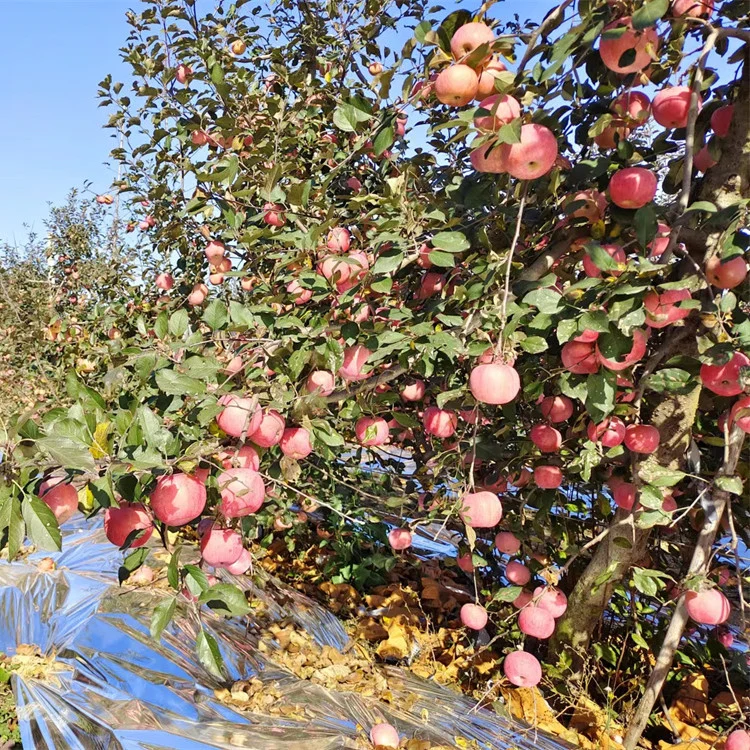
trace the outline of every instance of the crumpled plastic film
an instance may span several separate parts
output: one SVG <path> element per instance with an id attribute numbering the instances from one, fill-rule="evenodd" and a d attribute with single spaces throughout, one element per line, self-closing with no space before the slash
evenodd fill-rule
<path id="1" fill-rule="evenodd" d="M 123 555 L 105 539 L 100 520 L 77 517 L 63 528 L 63 552 L 54 554 L 34 553 L 21 562 L 0 564 L 0 652 L 19 657 L 30 652 L 23 645 L 37 646 L 43 657 L 31 655 L 12 676 L 23 746 L 37 750 L 202 750 L 209 748 L 251 748 L 259 750 L 330 750 L 371 747 L 367 737 L 371 725 L 384 721 L 394 724 L 402 735 L 450 746 L 473 741 L 481 748 L 561 750 L 570 746 L 474 705 L 470 699 L 394 666 L 385 670 L 392 699 L 387 703 L 355 693 L 331 690 L 298 677 L 273 662 L 273 648 L 258 649 L 262 631 L 250 612 L 245 621 L 224 619 L 205 609 L 199 611 L 180 596 L 176 614 L 159 643 L 150 637 L 149 626 L 152 609 L 165 593 L 149 588 L 119 587 L 116 574 Z M 344 649 L 350 641 L 336 616 L 303 595 L 257 570 L 254 576 L 223 576 L 247 589 L 261 606 L 264 620 L 293 622 L 320 645 Z M 218 699 L 215 692 L 239 680 L 259 680 L 275 697 L 269 713 L 236 710 Z M 219 680 L 202 666 L 196 656 L 195 642 L 201 626 L 216 638 L 225 663 L 226 680 Z M 45 556 L 55 560 L 55 569 L 45 572 L 37 566 Z"/>

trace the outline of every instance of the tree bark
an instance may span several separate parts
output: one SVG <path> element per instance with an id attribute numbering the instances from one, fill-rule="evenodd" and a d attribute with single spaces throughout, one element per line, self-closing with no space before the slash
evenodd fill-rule
<path id="1" fill-rule="evenodd" d="M 636 524 L 634 512 L 619 509 L 613 518 L 607 537 L 597 546 L 587 567 L 578 580 L 569 598 L 567 611 L 558 622 L 551 646 L 553 654 L 568 651 L 577 665 L 585 655 L 594 629 L 607 606 L 615 587 L 622 582 L 632 567 L 642 558 L 652 530 L 639 528 Z M 685 470 L 685 455 L 690 443 L 691 433 L 697 410 L 700 386 L 683 395 L 673 395 L 661 401 L 653 412 L 651 423 L 659 429 L 663 440 L 656 452 L 638 468 L 645 474 L 653 462 L 669 470 Z M 695 338 L 684 346 L 688 351 L 695 348 Z"/>

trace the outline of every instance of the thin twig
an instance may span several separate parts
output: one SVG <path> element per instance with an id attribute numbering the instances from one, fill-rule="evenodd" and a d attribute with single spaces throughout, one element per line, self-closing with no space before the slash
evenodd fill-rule
<path id="1" fill-rule="evenodd" d="M 746 604 L 743 591 L 742 568 L 738 548 L 738 539 L 735 526 L 732 509 L 731 499 L 727 504 L 726 512 L 728 520 L 731 536 L 731 542 L 730 546 L 735 560 L 737 583 L 737 587 L 740 604 L 742 628 L 743 633 L 747 632 L 746 611 Z"/>
<path id="2" fill-rule="evenodd" d="M 683 216 L 689 204 L 695 143 L 695 127 L 699 111 L 700 91 L 703 81 L 703 74 L 708 56 L 715 46 L 719 36 L 718 30 L 714 29 L 708 36 L 705 42 L 696 66 L 695 74 L 691 90 L 691 98 L 686 130 L 686 140 L 681 192 L 677 204 L 679 209 L 678 220 L 670 232 L 668 245 L 664 252 L 659 259 L 661 264 L 666 264 L 670 261 L 677 243 L 680 230 L 679 218 Z"/>
<path id="3" fill-rule="evenodd" d="M 520 62 L 517 69 L 517 75 L 521 74 L 524 70 L 526 65 L 533 55 L 535 50 L 535 46 L 539 38 L 556 22 L 560 19 L 566 8 L 572 4 L 573 0 L 565 0 L 553 10 L 549 14 L 542 22 L 532 34 L 523 57 Z"/>

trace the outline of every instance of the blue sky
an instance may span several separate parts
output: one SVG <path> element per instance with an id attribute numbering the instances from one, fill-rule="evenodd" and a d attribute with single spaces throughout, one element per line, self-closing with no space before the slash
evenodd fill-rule
<path id="1" fill-rule="evenodd" d="M 129 33 L 124 12 L 141 4 L 136 0 L 0 0 L 0 113 L 0 240 L 22 243 L 30 228 L 42 233 L 49 202 L 57 204 L 63 201 L 70 188 L 82 186 L 85 180 L 93 181 L 92 191 L 105 191 L 115 173 L 106 163 L 113 144 L 111 131 L 101 128 L 106 119 L 106 110 L 98 107 L 96 96 L 97 84 L 109 72 L 117 80 L 129 81 L 128 70 L 120 63 L 118 51 Z M 519 13 L 538 18 L 552 5 L 552 0 L 527 0 L 520 6 L 511 0 L 494 6 L 491 15 Z M 475 9 L 481 3 L 450 0 L 443 4 L 448 8 L 459 6 Z"/>
<path id="2" fill-rule="evenodd" d="M 102 129 L 106 110 L 98 108 L 96 97 L 97 84 L 109 71 L 122 80 L 125 73 L 117 52 L 128 34 L 124 12 L 137 3 L 127 0 L 0 0 L 0 113 L 0 240 L 21 241 L 27 233 L 24 222 L 42 232 L 48 202 L 61 203 L 70 188 L 90 179 L 100 188 L 105 188 L 112 179 L 112 171 L 104 165 L 113 142 L 109 131 Z"/>

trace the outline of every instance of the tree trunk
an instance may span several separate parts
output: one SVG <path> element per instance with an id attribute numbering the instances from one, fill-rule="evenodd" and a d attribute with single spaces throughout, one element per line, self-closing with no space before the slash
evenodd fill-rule
<path id="1" fill-rule="evenodd" d="M 587 567 L 578 580 L 569 598 L 568 611 L 558 622 L 551 648 L 552 655 L 569 649 L 579 659 L 588 647 L 593 630 L 607 606 L 613 590 L 621 582 L 643 553 L 650 537 L 650 531 L 637 529 L 630 514 L 619 510 L 612 522 L 608 536 L 598 545 Z M 728 137 L 723 139 L 721 157 L 717 165 L 708 170 L 695 192 L 694 200 L 710 201 L 720 209 L 736 204 L 741 198 L 750 197 L 750 45 L 746 44 L 742 78 L 734 110 L 734 116 Z M 685 470 L 685 453 L 689 446 L 692 428 L 696 414 L 700 389 L 699 383 L 694 390 L 685 395 L 667 397 L 656 407 L 651 421 L 659 430 L 663 441 L 657 452 L 639 467 L 639 473 L 644 477 L 653 461 L 668 469 Z M 710 232 L 681 227 L 679 238 L 686 243 L 694 262 L 701 265 L 717 251 L 722 235 L 721 228 L 713 227 Z M 690 356 L 696 353 L 696 338 L 692 335 L 679 345 L 680 353 Z M 615 541 L 625 537 L 632 547 Z"/>
<path id="2" fill-rule="evenodd" d="M 590 562 L 578 580 L 569 598 L 568 609 L 557 624 L 555 635 L 551 645 L 552 653 L 570 652 L 576 664 L 585 655 L 594 629 L 607 606 L 615 587 L 622 582 L 630 570 L 642 558 L 652 530 L 637 528 L 634 513 L 620 509 L 613 518 L 607 537 L 597 546 Z M 688 393 L 665 398 L 653 412 L 651 423 L 659 429 L 662 441 L 657 451 L 640 466 L 640 472 L 645 474 L 654 462 L 670 470 L 685 470 L 685 455 L 690 443 L 691 431 L 696 414 L 700 389 L 699 384 Z M 695 338 L 691 333 L 684 345 L 686 354 L 695 349 Z"/>

